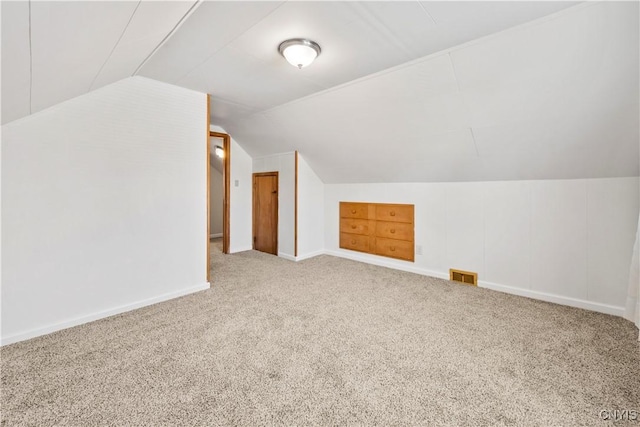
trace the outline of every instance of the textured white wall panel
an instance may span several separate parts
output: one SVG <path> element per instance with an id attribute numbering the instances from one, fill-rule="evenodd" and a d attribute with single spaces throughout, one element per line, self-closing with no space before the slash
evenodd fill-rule
<path id="1" fill-rule="evenodd" d="M 562 290 L 562 294 L 574 298 L 587 299 L 587 226 L 586 219 L 587 197 L 587 180 L 564 180 L 562 181 L 535 181 L 531 183 L 531 288 L 536 291 L 552 293 Z"/>
<path id="2" fill-rule="evenodd" d="M 485 267 L 484 280 L 494 283 L 504 283 L 519 288 L 530 289 L 530 280 L 531 204 L 530 183 L 515 181 L 500 181 L 484 183 L 484 222 L 485 232 L 484 245 Z"/>
<path id="3" fill-rule="evenodd" d="M 589 299 L 601 301 L 614 305 L 618 305 L 626 299 L 631 257 L 626 248 L 633 247 L 635 236 L 631 224 L 638 220 L 638 181 L 634 177 L 623 180 L 608 179 L 604 180 L 590 180 L 587 184 L 587 281 L 587 294 Z M 629 206 L 629 209 L 621 209 L 621 206 Z"/>
<path id="4" fill-rule="evenodd" d="M 481 184 L 475 183 L 448 183 L 447 187 L 446 208 L 446 233 L 447 237 L 446 252 L 447 265 L 452 268 L 475 271 L 480 275 L 484 275 L 484 231 L 483 200 L 483 189 Z"/>
<path id="5" fill-rule="evenodd" d="M 295 233 L 294 221 L 295 197 L 295 153 L 284 153 L 282 154 L 260 158 L 253 159 L 253 173 L 278 171 L 278 255 L 290 258 L 294 257 Z"/>
<path id="6" fill-rule="evenodd" d="M 298 258 L 305 258 L 318 253 L 324 250 L 324 185 L 315 173 L 300 154 L 298 156 Z"/>
<path id="7" fill-rule="evenodd" d="M 230 161 L 231 177 L 229 201 L 230 207 L 230 253 L 252 250 L 252 169 L 253 160 L 235 140 L 231 137 L 231 157 Z M 227 133 L 225 129 L 215 125 L 211 125 L 209 130 L 217 132 Z"/>
<path id="8" fill-rule="evenodd" d="M 7 123 L 16 119 L 30 114 L 30 69 L 29 46 L 29 2 L 1 2 L 0 7 L 2 11 L 1 30 L 1 47 L 2 59 L 1 63 L 2 73 L 2 94 L 1 98 L 2 114 L 2 123 Z"/>
<path id="9" fill-rule="evenodd" d="M 231 179 L 230 212 L 230 253 L 238 252 L 252 249 L 252 159 L 236 141 L 232 139 L 231 148 Z"/>
<path id="10" fill-rule="evenodd" d="M 559 303 L 620 315 L 625 304 L 627 280 L 639 209 L 639 181 L 637 177 L 603 179 L 448 183 L 374 184 L 325 184 L 325 249 L 327 253 L 418 273 L 448 278 L 448 268 L 456 268 L 478 272 L 480 286 Z M 416 254 L 415 264 L 339 249 L 339 201 L 387 202 L 415 204 L 415 242 L 422 247 L 422 255 Z"/>
<path id="11" fill-rule="evenodd" d="M 207 287 L 206 278 L 206 98 L 204 94 L 134 76 L 2 127 L 2 265 L 2 343 L 19 340 Z"/>

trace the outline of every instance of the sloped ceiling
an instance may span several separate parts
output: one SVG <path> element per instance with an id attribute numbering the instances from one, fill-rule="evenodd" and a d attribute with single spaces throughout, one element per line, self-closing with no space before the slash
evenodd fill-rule
<path id="1" fill-rule="evenodd" d="M 140 75 L 212 94 L 213 98 L 212 118 L 214 123 L 220 123 L 229 118 L 237 118 L 272 108 L 285 103 L 457 45 L 563 9 L 575 3 L 561 2 L 426 2 L 414 1 L 346 2 L 338 1 L 238 2 L 210 1 L 202 4 L 141 70 Z M 314 65 L 301 71 L 290 66 L 277 52 L 278 43 L 293 37 L 309 37 L 322 46 L 323 52 Z"/>
<path id="2" fill-rule="evenodd" d="M 298 149 L 326 183 L 367 182 L 460 181 L 584 178 L 639 175 L 639 64 L 638 2 L 614 3 L 583 4 L 556 16 L 438 54 L 274 108 L 245 117 L 225 119 L 221 124 L 255 156 Z"/>
<path id="3" fill-rule="evenodd" d="M 69 2 L 47 1 L 34 1 L 2 2 L 1 41 L 2 55 L 2 124 L 25 116 L 134 74 L 136 70 L 170 33 L 196 3 L 195 0 L 182 2 L 131 1 L 75 1 Z"/>
<path id="4" fill-rule="evenodd" d="M 563 2 L 269 2 L 113 2 L 32 2 L 29 21 L 29 2 L 2 2 L 2 119 L 5 123 L 132 74 L 137 74 L 212 94 L 212 123 L 223 126 L 253 157 L 299 150 L 325 183 L 362 182 L 459 181 L 637 176 L 639 172 L 638 2 L 567 3 Z M 322 55 L 309 67 L 299 71 L 284 61 L 275 50 L 280 42 L 291 37 L 309 37 L 323 46 Z"/>
<path id="5" fill-rule="evenodd" d="M 639 175 L 638 98 L 638 2 L 611 2 L 574 4 L 547 2 L 384 2 L 266 3 L 205 3 L 144 67 L 141 74 L 212 94 L 212 122 L 224 127 L 254 157 L 299 149 L 325 183 L 366 182 L 467 181 L 578 178 Z M 323 47 L 323 53 L 311 67 L 299 71 L 285 62 L 276 52 L 277 44 L 288 37 L 311 37 Z M 207 27 L 204 22 L 217 22 L 221 25 Z"/>

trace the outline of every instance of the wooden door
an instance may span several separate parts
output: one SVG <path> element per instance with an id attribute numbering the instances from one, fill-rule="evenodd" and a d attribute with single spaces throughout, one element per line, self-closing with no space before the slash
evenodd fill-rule
<path id="1" fill-rule="evenodd" d="M 278 210 L 278 172 L 253 173 L 253 249 L 272 254 L 277 255 Z"/>

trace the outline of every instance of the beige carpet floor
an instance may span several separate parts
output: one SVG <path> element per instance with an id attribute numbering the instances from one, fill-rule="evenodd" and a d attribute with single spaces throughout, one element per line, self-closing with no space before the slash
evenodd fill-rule
<path id="1" fill-rule="evenodd" d="M 213 287 L 206 291 L 1 348 L 2 426 L 156 426 L 263 425 L 515 425 L 602 425 L 600 410 L 640 409 L 640 351 L 634 326 L 623 319 L 326 256 L 295 263 L 253 251 L 223 257 L 216 241 L 213 253 Z"/>

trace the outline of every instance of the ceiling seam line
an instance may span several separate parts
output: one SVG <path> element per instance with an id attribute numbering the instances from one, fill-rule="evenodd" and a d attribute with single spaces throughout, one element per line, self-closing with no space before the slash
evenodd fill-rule
<path id="1" fill-rule="evenodd" d="M 421 0 L 416 0 L 419 5 L 423 11 L 427 14 L 432 21 L 433 23 L 437 25 L 437 23 L 436 21 L 431 14 L 424 6 L 420 1 Z"/>
<path id="2" fill-rule="evenodd" d="M 406 60 L 411 62 L 412 55 L 413 57 L 411 50 L 402 42 L 395 36 L 393 31 L 379 19 L 376 15 L 365 8 L 360 10 L 369 18 L 370 24 L 365 21 L 365 25 L 368 25 L 381 32 L 385 35 L 398 50 L 402 50 L 404 54 L 406 54 L 409 59 Z"/>
<path id="3" fill-rule="evenodd" d="M 242 103 L 231 100 L 230 99 L 217 96 L 216 97 L 217 99 L 221 101 L 236 105 L 237 106 L 245 108 L 250 110 L 255 108 Z"/>
<path id="4" fill-rule="evenodd" d="M 310 99 L 356 84 L 366 81 L 370 79 L 398 71 L 430 60 L 434 58 L 464 49 L 485 41 L 490 40 L 503 33 L 520 31 L 537 26 L 549 21 L 566 15 L 568 10 L 579 10 L 601 3 L 597 1 L 591 2 L 584 2 L 536 19 L 532 21 L 527 22 L 490 34 L 463 43 L 452 47 L 446 48 L 419 58 L 361 77 L 355 79 L 332 87 L 324 91 L 316 92 L 288 102 L 271 107 L 263 111 L 270 111 L 274 110 L 298 103 L 305 100 Z"/>
<path id="5" fill-rule="evenodd" d="M 109 54 L 96 74 L 93 79 L 89 87 L 88 91 L 91 91 L 95 83 L 102 72 L 104 68 L 112 56 L 127 30 L 140 5 L 142 0 L 139 0 L 134 10 L 126 24 L 118 39 L 112 48 Z"/>
<path id="6" fill-rule="evenodd" d="M 480 157 L 474 133 L 472 127 L 469 127 L 469 128 L 472 138 L 477 157 Z"/>
<path id="7" fill-rule="evenodd" d="M 448 52 L 447 54 L 451 68 L 457 88 L 459 94 L 461 94 L 461 90 L 457 74 L 453 60 L 451 56 L 451 52 Z M 472 126 L 470 126 L 469 129 L 472 139 L 475 151 L 478 158 L 480 157 L 474 132 Z M 471 116 L 468 106 L 466 102 L 464 102 L 464 95 L 463 97 L 463 104 L 468 115 Z"/>
<path id="8" fill-rule="evenodd" d="M 215 51 L 210 55 L 193 68 L 187 72 L 175 81 L 175 84 L 177 84 L 182 80 L 190 75 L 194 71 L 212 58 L 216 54 L 236 40 L 243 34 L 250 30 L 272 14 L 285 4 L 286 4 L 287 0 L 284 0 L 275 8 L 256 22 L 246 29 L 241 33 L 237 36 Z"/>
<path id="9" fill-rule="evenodd" d="M 149 60 L 175 32 L 197 7 L 201 4 L 203 0 L 196 0 L 194 3 L 187 11 L 178 21 L 175 25 L 165 36 L 151 52 L 145 58 L 134 71 L 131 76 L 135 76 L 140 70 Z"/>
<path id="10" fill-rule="evenodd" d="M 32 43 L 32 33 L 31 10 L 31 0 L 28 0 L 28 7 L 29 41 L 29 114 L 32 114 L 32 99 L 33 77 L 33 66 Z"/>
<path id="11" fill-rule="evenodd" d="M 461 91 L 461 90 L 458 78 L 454 64 L 451 56 L 451 52 L 448 52 L 447 54 L 452 70 L 453 75 L 455 80 L 458 91 L 459 94 Z"/>

